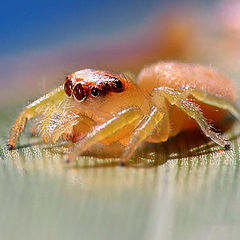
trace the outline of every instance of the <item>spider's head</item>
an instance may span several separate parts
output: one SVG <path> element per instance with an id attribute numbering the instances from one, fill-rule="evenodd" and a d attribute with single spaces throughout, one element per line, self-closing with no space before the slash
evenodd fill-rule
<path id="1" fill-rule="evenodd" d="M 119 75 L 104 71 L 90 69 L 86 69 L 74 73 L 69 75 L 66 79 L 64 87 L 66 94 L 73 100 L 72 105 L 77 112 L 91 118 L 97 122 L 103 121 L 116 114 L 124 109 L 131 107 L 139 107 L 145 112 L 149 105 L 146 101 L 145 97 L 141 90 L 135 82 L 131 81 L 125 76 Z"/>
<path id="2" fill-rule="evenodd" d="M 73 97 L 77 101 L 81 102 L 91 98 L 102 98 L 109 94 L 114 92 L 117 93 L 123 92 L 126 88 L 126 81 L 123 77 L 104 71 L 95 70 L 91 69 L 85 69 L 87 70 L 82 70 L 74 73 L 67 76 L 64 87 L 66 93 L 69 97 Z"/>

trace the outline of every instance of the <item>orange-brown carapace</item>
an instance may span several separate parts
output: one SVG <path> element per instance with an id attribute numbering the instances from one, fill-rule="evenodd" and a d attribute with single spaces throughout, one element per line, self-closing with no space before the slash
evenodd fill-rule
<path id="1" fill-rule="evenodd" d="M 135 81 L 130 80 L 127 76 L 115 74 L 105 71 L 90 69 L 81 70 L 67 76 L 65 84 L 37 100 L 25 108 L 19 115 L 9 138 L 9 148 L 15 148 L 18 138 L 28 119 L 38 117 L 34 126 L 38 129 L 45 142 L 55 143 L 61 138 L 70 139 L 75 145 L 73 149 L 68 155 L 68 162 L 74 161 L 76 157 L 98 142 L 108 145 L 119 142 L 126 147 L 120 160 L 122 165 L 128 160 L 143 141 L 152 142 L 162 142 L 186 129 L 200 128 L 206 136 L 222 147 L 228 149 L 230 145 L 222 136 L 214 132 L 206 119 L 219 121 L 228 111 L 239 119 L 240 111 L 234 104 L 237 95 L 236 88 L 230 79 L 212 68 L 199 65 L 173 62 L 161 62 L 150 65 L 142 70 Z"/>

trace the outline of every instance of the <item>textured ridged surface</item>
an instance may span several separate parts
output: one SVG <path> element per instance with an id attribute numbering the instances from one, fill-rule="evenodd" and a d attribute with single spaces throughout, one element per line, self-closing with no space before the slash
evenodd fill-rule
<path id="1" fill-rule="evenodd" d="M 226 132 L 226 136 L 232 137 L 232 150 L 225 152 L 206 139 L 199 133 L 183 133 L 167 142 L 159 145 L 150 145 L 142 149 L 138 154 L 132 166 L 145 166 L 141 168 L 122 168 L 115 166 L 117 159 L 99 159 L 91 157 L 80 157 L 78 168 L 66 168 L 63 164 L 63 155 L 55 152 L 60 149 L 52 148 L 45 149 L 50 146 L 43 144 L 39 138 L 30 137 L 27 133 L 23 134 L 18 149 L 10 152 L 6 148 L 6 138 L 16 114 L 16 106 L 1 108 L 0 148 L 0 200 L 1 204 L 0 225 L 1 239 L 166 239 L 202 239 L 206 237 L 210 239 L 239 239 L 240 214 L 239 205 L 240 200 L 239 145 L 238 136 L 240 132 L 239 123 L 235 122 Z"/>

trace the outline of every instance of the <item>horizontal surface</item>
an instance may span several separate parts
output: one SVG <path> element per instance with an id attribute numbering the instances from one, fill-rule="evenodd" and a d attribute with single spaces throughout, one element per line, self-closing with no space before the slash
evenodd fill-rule
<path id="1" fill-rule="evenodd" d="M 23 134 L 17 150 L 9 152 L 6 148 L 6 140 L 11 124 L 16 116 L 16 106 L 1 108 L 0 148 L 0 200 L 1 204 L 0 229 L 2 239 L 131 239 L 184 239 L 239 239 L 240 215 L 239 204 L 240 200 L 239 147 L 238 137 L 240 132 L 239 123 L 234 122 L 224 134 L 232 139 L 232 150 L 225 152 L 206 139 L 199 133 L 183 133 L 164 144 L 146 146 L 138 153 L 134 163 L 128 168 L 121 168 L 116 165 L 117 159 L 102 159 L 90 157 L 79 157 L 79 168 L 68 168 L 63 163 L 63 154 L 59 153 L 60 148 L 53 147 L 43 144 L 40 138 L 32 137 L 27 132 Z"/>

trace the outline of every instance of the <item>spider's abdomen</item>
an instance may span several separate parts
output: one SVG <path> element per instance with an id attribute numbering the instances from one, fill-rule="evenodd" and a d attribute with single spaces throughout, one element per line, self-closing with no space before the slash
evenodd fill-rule
<path id="1" fill-rule="evenodd" d="M 138 86 L 150 96 L 151 96 L 155 88 L 166 87 L 178 91 L 191 88 L 201 90 L 209 94 L 214 95 L 220 98 L 230 100 L 230 102 L 235 102 L 237 95 L 237 89 L 231 79 L 228 78 L 221 73 L 209 67 L 195 64 L 188 64 L 173 62 L 160 62 L 151 65 L 143 69 L 138 76 Z M 158 142 L 161 141 L 166 141 L 171 136 L 175 135 L 182 130 L 198 128 L 199 127 L 195 120 L 187 115 L 184 111 L 180 110 L 177 106 L 168 104 L 168 117 L 169 125 L 167 125 L 167 121 L 161 125 L 159 129 L 148 138 L 148 141 Z M 194 98 L 193 96 L 189 96 L 189 101 L 199 106 L 204 116 L 213 122 L 217 122 L 228 112 L 222 108 L 218 108 L 212 105 L 207 104 Z M 164 136 L 162 130 L 169 128 L 168 135 Z"/>
<path id="2" fill-rule="evenodd" d="M 236 99 L 237 93 L 236 88 L 233 83 L 231 79 L 227 78 L 226 76 L 210 67 L 208 67 L 196 64 L 189 64 L 173 62 L 159 62 L 145 68 L 141 71 L 138 77 L 138 83 L 140 87 L 150 93 L 151 93 L 154 88 L 159 87 L 167 87 L 175 89 L 183 89 L 187 87 L 190 87 L 202 90 L 207 92 L 233 101 Z"/>

